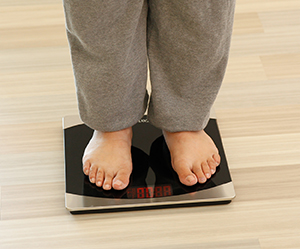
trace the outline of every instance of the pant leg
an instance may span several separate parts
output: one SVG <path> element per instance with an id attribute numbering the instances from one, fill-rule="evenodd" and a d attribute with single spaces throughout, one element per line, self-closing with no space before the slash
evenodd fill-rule
<path id="1" fill-rule="evenodd" d="M 149 119 L 155 126 L 172 132 L 188 130 L 202 130 L 206 125 L 209 119 L 209 113 L 221 85 L 227 64 L 233 21 L 235 0 L 203 0 L 199 1 L 189 0 L 176 1 L 172 0 L 149 0 L 148 35 L 148 53 L 150 65 L 150 76 L 152 88 L 149 110 Z"/>
<path id="2" fill-rule="evenodd" d="M 131 126 L 137 122 L 144 114 L 146 108 L 148 96 L 146 92 L 147 64 L 146 29 L 147 13 L 148 9 L 147 0 L 64 0 L 67 34 L 69 42 L 76 86 L 79 110 L 82 121 L 95 130 L 108 131 L 114 131 L 123 129 Z"/>

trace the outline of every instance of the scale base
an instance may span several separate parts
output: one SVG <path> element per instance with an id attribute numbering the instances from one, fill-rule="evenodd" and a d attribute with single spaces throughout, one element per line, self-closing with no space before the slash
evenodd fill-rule
<path id="1" fill-rule="evenodd" d="M 169 150 L 162 135 L 162 131 L 151 125 L 145 115 L 133 128 L 132 152 L 133 169 L 128 187 L 122 191 L 114 190 L 104 190 L 91 183 L 86 175 L 84 175 L 82 169 L 82 157 L 85 148 L 93 134 L 93 130 L 82 123 L 78 116 L 68 116 L 63 119 L 64 139 L 66 192 L 65 195 L 65 206 L 72 214 L 96 212 L 107 212 L 120 211 L 153 209 L 175 207 L 208 205 L 227 204 L 235 197 L 235 193 L 223 147 L 216 119 L 211 118 L 205 130 L 215 142 L 222 160 L 215 174 L 203 184 L 197 184 L 189 187 L 181 184 L 176 173 L 172 168 Z"/>

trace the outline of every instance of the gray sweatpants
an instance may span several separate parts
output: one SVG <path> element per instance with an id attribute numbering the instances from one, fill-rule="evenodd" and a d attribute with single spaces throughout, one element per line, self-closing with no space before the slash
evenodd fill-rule
<path id="1" fill-rule="evenodd" d="M 132 126 L 142 117 L 146 109 L 148 101 L 148 94 L 146 90 L 147 72 L 147 57 L 149 60 L 150 75 L 152 90 L 149 105 L 148 118 L 153 125 L 171 132 L 190 130 L 188 131 L 202 130 L 208 122 L 210 110 L 217 95 L 223 79 L 227 64 L 233 21 L 235 0 L 64 0 L 67 32 L 69 42 L 76 85 L 80 116 L 87 125 L 96 130 L 107 131 L 116 131 Z"/>

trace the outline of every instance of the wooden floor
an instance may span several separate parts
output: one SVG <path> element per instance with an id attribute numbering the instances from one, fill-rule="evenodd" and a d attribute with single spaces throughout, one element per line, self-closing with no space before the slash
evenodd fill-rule
<path id="1" fill-rule="evenodd" d="M 61 120 L 63 116 L 78 113 L 72 71 L 64 26 L 64 16 L 61 0 L 1 0 L 0 5 L 0 206 L 0 248 L 90 248 L 212 248 L 275 249 L 300 248 L 300 0 L 238 0 L 237 4 L 231 53 L 227 73 L 215 107 L 237 195 L 236 199 L 229 205 L 214 206 L 72 216 L 64 207 L 64 168 Z"/>

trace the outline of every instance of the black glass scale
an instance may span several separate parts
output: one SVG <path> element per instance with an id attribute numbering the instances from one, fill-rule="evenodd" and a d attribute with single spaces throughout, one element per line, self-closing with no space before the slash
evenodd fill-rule
<path id="1" fill-rule="evenodd" d="M 216 119 L 211 118 L 205 130 L 212 138 L 218 148 L 222 161 L 215 174 L 205 184 L 197 184 L 189 187 L 180 183 L 177 175 L 172 168 L 169 151 L 162 135 L 161 130 L 151 125 L 145 116 L 133 127 L 132 154 L 133 169 L 128 187 L 123 190 L 104 190 L 89 181 L 88 177 L 83 174 L 82 167 L 82 158 L 84 150 L 94 131 L 81 122 L 78 116 L 68 116 L 63 119 L 64 139 L 65 161 L 65 180 L 66 185 L 65 202 L 66 208 L 73 214 L 85 212 L 101 212 L 116 211 L 138 209 L 144 209 L 201 205 L 220 204 L 229 203 L 236 196 L 227 163 Z"/>

